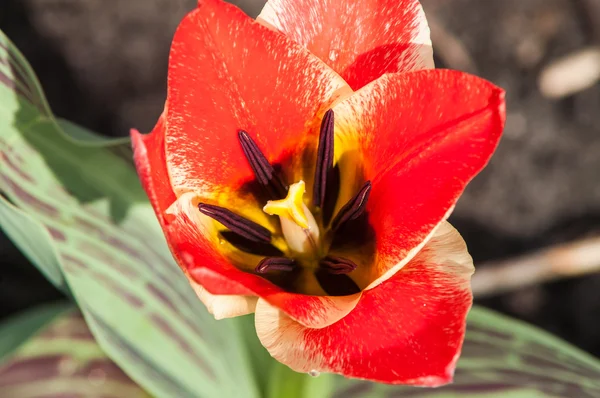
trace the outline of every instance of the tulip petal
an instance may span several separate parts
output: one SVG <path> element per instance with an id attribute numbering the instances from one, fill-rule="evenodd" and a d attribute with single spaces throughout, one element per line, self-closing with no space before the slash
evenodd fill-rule
<path id="1" fill-rule="evenodd" d="M 135 130 L 131 131 L 132 142 L 134 149 L 134 161 L 143 186 L 146 191 L 161 225 L 165 228 L 167 215 L 166 211 L 177 199 L 170 185 L 166 165 L 164 150 L 164 114 L 159 120 L 153 131 L 149 134 L 144 135 Z M 253 313 L 257 300 L 257 296 L 251 296 L 251 292 L 234 282 L 220 280 L 219 284 L 227 288 L 225 295 L 214 295 L 209 293 L 199 284 L 187 277 L 200 300 L 204 303 L 210 313 L 214 315 L 216 319 L 221 319 Z"/>
<path id="2" fill-rule="evenodd" d="M 132 142 L 134 149 L 134 161 L 143 186 L 146 191 L 159 220 L 165 231 L 169 230 L 167 226 L 167 218 L 172 219 L 167 211 L 177 199 L 169 182 L 164 153 L 164 118 L 162 115 L 152 133 L 144 135 L 135 130 L 131 131 Z M 251 296 L 251 292 L 235 282 L 227 280 L 216 281 L 221 286 L 226 288 L 224 295 L 212 295 L 187 275 L 190 282 L 198 297 L 205 305 L 210 313 L 214 315 L 216 319 L 221 319 L 253 313 L 257 300 L 257 296 Z M 183 264 L 177 251 L 172 251 L 179 265 Z M 172 243 L 168 240 L 170 247 Z M 183 271 L 187 274 L 185 267 Z"/>
<path id="3" fill-rule="evenodd" d="M 255 22 L 236 7 L 219 0 L 200 0 L 198 8 L 185 17 L 175 35 L 170 56 L 166 113 L 167 130 L 165 139 L 168 168 L 176 194 L 194 191 L 205 197 L 217 198 L 225 191 L 238 190 L 243 183 L 253 179 L 252 171 L 243 153 L 237 134 L 240 129 L 247 131 L 254 139 L 270 161 L 274 163 L 286 161 L 275 156 L 286 156 L 288 160 L 307 142 L 313 141 L 318 129 L 317 120 L 342 93 L 350 94 L 351 90 L 341 78 L 317 58 L 291 40 Z"/>
<path id="4" fill-rule="evenodd" d="M 292 320 L 276 308 L 259 299 L 256 309 L 256 326 L 259 339 L 273 357 L 298 372 L 318 371 L 336 373 L 349 377 L 365 378 L 375 381 L 426 386 L 437 386 L 450 382 L 459 356 L 465 331 L 466 317 L 473 301 L 469 283 L 473 265 L 463 240 L 455 229 L 445 222 L 423 249 L 398 273 L 372 290 L 365 291 L 355 309 L 338 322 L 321 329 L 306 328 Z"/>
<path id="5" fill-rule="evenodd" d="M 164 146 L 164 138 L 165 130 L 164 115 L 161 116 L 153 131 L 149 134 L 144 135 L 135 130 L 131 130 L 131 135 L 134 152 L 134 162 L 143 187 L 147 194 L 158 218 L 162 226 L 165 221 L 165 212 L 177 199 L 170 184 L 170 180 L 166 166 Z"/>
<path id="6" fill-rule="evenodd" d="M 344 78 L 355 91 L 386 73 L 397 73 L 434 67 L 429 28 L 422 8 L 417 0 L 363 0 L 347 1 L 325 0 L 269 0 L 257 19 L 261 23 L 283 33 L 321 59 Z"/>
<path id="7" fill-rule="evenodd" d="M 217 320 L 245 315 L 254 313 L 258 298 L 255 296 L 229 295 L 214 295 L 210 293 L 204 288 L 200 284 L 196 283 L 192 280 L 190 280 L 193 288 L 199 298 L 207 308 L 207 309 Z"/>
<path id="8" fill-rule="evenodd" d="M 383 76 L 334 108 L 336 116 L 338 140 L 345 141 L 355 140 L 362 162 L 359 167 L 365 178 L 373 183 L 367 208 L 370 223 L 375 233 L 377 264 L 370 277 L 369 289 L 391 276 L 415 254 L 440 223 L 447 218 L 460 195 L 469 181 L 486 165 L 497 145 L 503 128 L 505 116 L 504 91 L 485 80 L 459 72 L 438 69 Z M 338 201 L 338 207 L 350 198 L 346 197 Z M 352 173 L 341 166 L 342 175 Z"/>
<path id="9" fill-rule="evenodd" d="M 201 285 L 200 297 L 214 314 L 221 317 L 240 315 L 245 311 L 252 309 L 253 300 L 250 296 L 259 296 L 271 304 L 280 308 L 294 320 L 306 326 L 317 328 L 328 326 L 347 315 L 356 306 L 361 294 L 339 297 L 312 296 L 287 292 L 262 277 L 252 273 L 239 270 L 216 249 L 215 234 L 211 234 L 205 221 L 196 207 L 194 193 L 186 193 L 180 197 L 168 211 L 172 219 L 165 228 L 170 248 L 194 288 Z M 223 298 L 217 303 L 209 300 Z M 202 295 L 208 293 L 215 297 Z M 218 297 L 223 295 L 236 297 Z M 258 263 L 259 257 L 254 260 Z"/>

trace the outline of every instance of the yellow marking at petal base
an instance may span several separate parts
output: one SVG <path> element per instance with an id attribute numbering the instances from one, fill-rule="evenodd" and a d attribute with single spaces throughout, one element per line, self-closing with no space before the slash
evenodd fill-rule
<path id="1" fill-rule="evenodd" d="M 286 198 L 279 200 L 270 200 L 263 208 L 264 212 L 270 215 L 277 215 L 293 221 L 299 226 L 304 229 L 309 229 L 309 222 L 303 208 L 303 195 L 305 191 L 305 182 L 301 180 L 298 182 L 290 185 Z"/>

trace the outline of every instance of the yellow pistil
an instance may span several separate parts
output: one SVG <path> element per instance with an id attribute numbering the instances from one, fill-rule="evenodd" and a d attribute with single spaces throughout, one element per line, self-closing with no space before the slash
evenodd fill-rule
<path id="1" fill-rule="evenodd" d="M 295 253 L 302 254 L 308 257 L 315 258 L 320 257 L 319 243 L 320 231 L 314 217 L 308 208 L 303 202 L 303 195 L 305 191 L 305 184 L 302 180 L 291 185 L 288 190 L 287 197 L 283 199 L 270 201 L 263 208 L 266 214 L 279 216 L 282 232 L 289 249 Z"/>
<path id="2" fill-rule="evenodd" d="M 305 183 L 301 179 L 300 181 L 289 186 L 289 189 L 286 198 L 279 200 L 271 200 L 263 207 L 263 211 L 270 215 L 276 215 L 294 222 L 303 229 L 309 229 L 309 221 L 304 211 L 303 195 L 305 192 Z"/>

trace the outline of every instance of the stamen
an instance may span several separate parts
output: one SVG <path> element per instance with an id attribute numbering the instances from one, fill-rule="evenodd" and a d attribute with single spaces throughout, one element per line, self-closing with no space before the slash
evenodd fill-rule
<path id="1" fill-rule="evenodd" d="M 313 189 L 313 205 L 317 207 L 322 207 L 325 200 L 325 197 L 327 185 L 327 178 L 333 166 L 334 144 L 334 112 L 330 109 L 325 114 L 322 120 L 320 131 L 315 174 Z"/>
<path id="2" fill-rule="evenodd" d="M 248 239 L 230 230 L 220 231 L 219 236 L 225 240 L 234 247 L 244 252 L 264 257 L 277 257 L 282 256 L 285 254 L 270 243 L 264 242 L 256 242 Z"/>
<path id="3" fill-rule="evenodd" d="M 271 238 L 271 232 L 266 228 L 258 224 L 232 212 L 229 210 L 218 206 L 201 203 L 198 206 L 200 212 L 214 219 L 218 222 L 222 224 L 233 232 L 250 240 L 256 242 L 270 242 Z"/>
<path id="4" fill-rule="evenodd" d="M 244 153 L 253 171 L 258 182 L 267 189 L 267 190 L 272 198 L 279 199 L 286 196 L 286 189 L 284 184 L 280 177 L 259 148 L 255 142 L 246 131 L 240 130 L 238 133 L 238 137 Z"/>
<path id="5" fill-rule="evenodd" d="M 357 218 L 364 212 L 371 190 L 371 182 L 367 181 L 355 196 L 342 207 L 332 222 L 332 230 L 337 230 L 340 226 L 349 221 Z"/>
<path id="6" fill-rule="evenodd" d="M 282 257 L 267 257 L 260 261 L 260 262 L 255 269 L 255 272 L 263 274 L 273 271 L 284 271 L 288 272 L 294 270 L 295 266 L 295 260 L 293 259 Z"/>
<path id="7" fill-rule="evenodd" d="M 325 269 L 328 273 L 339 275 L 343 274 L 347 274 L 353 271 L 357 268 L 356 264 L 350 260 L 346 258 L 334 256 L 327 256 L 321 260 L 320 264 L 321 268 Z"/>

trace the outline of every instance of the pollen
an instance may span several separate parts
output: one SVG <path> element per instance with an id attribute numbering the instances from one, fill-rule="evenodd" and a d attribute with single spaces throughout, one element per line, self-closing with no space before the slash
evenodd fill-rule
<path id="1" fill-rule="evenodd" d="M 305 183 L 301 179 L 300 181 L 289 186 L 286 198 L 279 200 L 270 200 L 263 208 L 264 212 L 270 215 L 276 215 L 294 222 L 303 229 L 309 229 L 309 221 L 304 210 L 303 196 L 305 192 Z"/>

